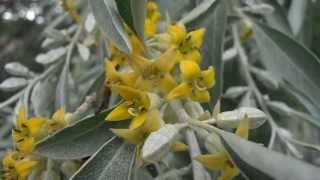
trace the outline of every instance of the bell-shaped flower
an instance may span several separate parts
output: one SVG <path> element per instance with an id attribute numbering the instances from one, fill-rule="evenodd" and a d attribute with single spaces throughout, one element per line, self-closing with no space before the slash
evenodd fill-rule
<path id="1" fill-rule="evenodd" d="M 3 168 L 3 179 L 6 180 L 10 180 L 14 179 L 21 180 L 25 180 L 29 174 L 30 174 L 37 164 L 37 161 L 34 161 L 23 157 L 16 151 L 14 151 L 9 153 L 3 158 L 2 162 Z"/>
<path id="2" fill-rule="evenodd" d="M 168 49 L 164 54 L 157 58 L 152 60 L 149 60 L 141 56 L 137 56 L 133 55 L 129 62 L 135 72 L 138 76 L 134 87 L 147 91 L 151 91 L 159 89 L 163 93 L 167 93 L 176 86 L 176 82 L 174 78 L 171 74 L 171 72 L 177 63 L 174 49 Z"/>
<path id="3" fill-rule="evenodd" d="M 56 111 L 53 115 L 51 119 L 49 120 L 48 121 L 46 125 L 46 131 L 50 134 L 57 131 L 58 130 L 63 128 L 63 126 L 64 128 L 66 124 L 65 117 L 65 108 L 62 107 Z"/>
<path id="4" fill-rule="evenodd" d="M 154 2 L 148 2 L 147 6 L 146 17 L 144 25 L 145 35 L 147 37 L 151 37 L 155 35 L 157 31 L 157 23 L 159 22 L 160 18 L 160 13 L 158 9 L 157 4 Z"/>
<path id="5" fill-rule="evenodd" d="M 124 139 L 128 142 L 134 144 L 138 144 L 136 145 L 142 144 L 150 133 L 155 131 L 159 129 L 162 125 L 163 127 L 163 122 L 161 118 L 160 119 L 160 114 L 159 110 L 155 109 L 143 114 L 138 120 L 134 121 L 130 125 L 128 129 L 112 129 L 112 132 L 116 135 Z"/>
<path id="6" fill-rule="evenodd" d="M 106 80 L 105 83 L 107 85 L 122 85 L 133 86 L 135 81 L 136 81 L 136 74 L 133 72 L 121 72 L 121 73 L 117 71 L 114 65 L 115 64 L 108 60 L 105 63 Z"/>
<path id="7" fill-rule="evenodd" d="M 34 144 L 36 141 L 41 130 L 41 129 L 46 122 L 47 120 L 44 118 L 36 117 L 28 119 L 27 119 L 25 111 L 23 107 L 20 107 L 17 118 L 17 122 L 12 134 L 14 142 L 16 145 L 18 150 L 22 152 L 23 153 L 28 154 L 32 152 Z"/>
<path id="8" fill-rule="evenodd" d="M 118 93 L 122 98 L 123 96 L 124 101 L 116 107 L 110 112 L 106 118 L 107 121 L 119 121 L 123 120 L 132 119 L 132 124 L 135 124 L 136 122 L 140 122 L 145 116 L 151 106 L 151 101 L 147 93 L 143 91 L 135 89 L 131 87 L 118 85 L 114 85 L 110 87 L 114 92 Z"/>
<path id="9" fill-rule="evenodd" d="M 184 98 L 190 98 L 195 101 L 202 102 L 208 102 L 210 99 L 210 95 L 208 91 L 208 89 L 213 87 L 215 83 L 215 74 L 214 70 L 211 65 L 207 70 L 201 71 L 201 70 L 198 64 L 192 61 L 182 61 L 180 64 L 180 68 L 182 81 L 178 86 L 171 90 L 171 91 L 167 96 L 167 100 L 170 100 Z"/>
<path id="10" fill-rule="evenodd" d="M 200 63 L 201 58 L 200 49 L 202 45 L 205 32 L 205 29 L 203 28 L 198 29 L 187 33 L 186 28 L 181 24 L 177 24 L 175 25 L 169 25 L 167 28 L 167 32 L 169 35 L 169 40 L 170 38 L 172 44 L 178 49 L 177 54 L 177 58 L 179 61 L 184 60 L 188 60 Z"/>
<path id="11" fill-rule="evenodd" d="M 222 152 L 218 152 L 214 154 L 200 155 L 194 158 L 196 160 L 203 164 L 206 167 L 211 170 L 217 170 L 221 172 L 220 177 L 217 179 L 222 180 L 229 180 L 238 175 L 239 174 L 239 170 L 238 169 L 232 162 L 229 158 L 227 152 L 223 151 Z M 242 138 L 247 139 L 249 134 L 249 119 L 245 116 L 240 122 L 239 126 L 236 131 L 235 134 L 241 137 Z"/>

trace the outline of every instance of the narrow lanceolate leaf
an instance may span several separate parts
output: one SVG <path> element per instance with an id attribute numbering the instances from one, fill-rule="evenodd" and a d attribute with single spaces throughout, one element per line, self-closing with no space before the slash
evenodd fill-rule
<path id="1" fill-rule="evenodd" d="M 78 43 L 77 46 L 78 51 L 81 57 L 84 61 L 88 61 L 90 57 L 90 52 L 89 47 L 88 49 L 85 45 Z"/>
<path id="2" fill-rule="evenodd" d="M 204 42 L 201 50 L 203 55 L 202 58 L 202 65 L 207 67 L 211 65 L 215 68 L 216 78 L 216 83 L 214 88 L 212 88 L 210 92 L 211 98 L 209 105 L 212 110 L 220 97 L 222 92 L 222 84 L 223 80 L 222 73 L 223 65 L 222 61 L 223 43 L 225 31 L 226 21 L 227 21 L 226 16 L 226 7 L 224 1 L 218 1 L 220 2 L 213 3 L 206 13 L 203 14 L 193 21 L 191 22 L 189 27 L 187 23 L 187 27 L 193 28 L 206 27 L 206 33 L 204 38 Z"/>
<path id="3" fill-rule="evenodd" d="M 185 14 L 191 11 L 194 7 L 195 0 L 156 0 L 156 2 L 159 8 L 161 14 L 164 16 L 165 14 L 169 14 L 171 20 L 177 21 Z"/>
<path id="4" fill-rule="evenodd" d="M 308 1 L 293 0 L 291 4 L 291 6 L 288 13 L 288 20 L 290 24 L 292 30 L 294 34 L 295 35 L 296 35 L 301 31 L 305 17 L 306 13 L 305 11 L 307 10 Z"/>
<path id="5" fill-rule="evenodd" d="M 66 52 L 67 52 L 65 47 L 58 47 L 60 48 L 53 49 L 47 52 L 48 53 L 40 54 L 35 59 L 37 63 L 43 64 L 45 65 L 53 63 L 60 59 L 62 56 L 66 54 Z"/>
<path id="6" fill-rule="evenodd" d="M 56 89 L 55 100 L 55 108 L 58 109 L 61 107 L 65 107 L 68 112 L 69 106 L 69 88 L 68 88 L 71 76 L 70 71 L 70 59 L 67 59 L 65 63 L 60 76 L 58 82 Z"/>
<path id="7" fill-rule="evenodd" d="M 123 123 L 109 123 L 104 120 L 106 116 L 110 111 L 110 109 L 98 115 L 94 115 L 81 120 L 75 124 L 60 131 L 52 136 L 45 139 L 38 143 L 36 147 L 36 151 L 45 156 L 50 158 L 57 159 L 78 159 L 92 155 L 93 153 L 97 151 L 99 147 L 114 136 L 109 129 L 112 128 L 122 127 Z"/>
<path id="8" fill-rule="evenodd" d="M 1 82 L 0 86 L 0 90 L 3 91 L 14 91 L 20 89 L 24 87 L 28 84 L 28 81 L 26 79 L 22 78 L 9 78 L 7 79 L 2 82 Z"/>
<path id="9" fill-rule="evenodd" d="M 78 171 L 74 176 L 69 179 L 72 180 L 130 180 L 133 168 L 135 156 L 135 146 L 133 145 L 122 142 L 119 138 L 112 138 L 107 142 L 94 154 L 87 161 Z"/>
<path id="10" fill-rule="evenodd" d="M 39 82 L 34 86 L 32 93 L 31 94 L 31 102 L 36 116 L 45 117 L 49 117 L 52 113 L 53 112 L 49 111 L 53 109 L 55 89 L 54 89 L 56 84 L 49 78 Z"/>
<path id="11" fill-rule="evenodd" d="M 254 32 L 257 43 L 261 56 L 262 62 L 269 71 L 279 78 L 281 78 L 292 84 L 296 88 L 302 91 L 313 103 L 319 109 L 320 97 L 320 70 L 319 72 L 320 64 L 320 60 L 310 51 L 289 37 L 284 34 L 265 25 L 266 24 L 258 23 L 254 27 Z M 318 111 L 312 111 L 313 115 L 319 117 L 320 115 Z"/>
<path id="12" fill-rule="evenodd" d="M 265 16 L 266 19 L 268 24 L 273 28 L 281 32 L 290 36 L 292 35 L 292 33 L 287 17 L 284 7 L 283 7 L 279 4 L 277 0 L 265 0 L 266 3 L 271 5 L 274 9 L 274 12 Z"/>
<path id="13" fill-rule="evenodd" d="M 282 154 L 270 150 L 262 146 L 252 142 L 242 139 L 235 135 L 224 131 L 219 131 L 221 138 L 223 144 L 230 157 L 240 170 L 243 175 L 250 179 L 263 179 L 267 180 L 271 179 L 282 180 L 302 180 L 300 179 L 308 180 L 312 180 L 320 178 L 320 168 L 311 165 L 304 162 Z"/>
<path id="14" fill-rule="evenodd" d="M 18 62 L 12 62 L 10 63 L 6 63 L 4 67 L 6 71 L 10 74 L 17 76 L 30 77 L 34 75 L 34 73 L 30 70 L 29 69 L 29 68 Z"/>
<path id="15" fill-rule="evenodd" d="M 105 37 L 113 42 L 118 48 L 127 53 L 129 53 L 132 51 L 132 47 L 128 36 L 126 32 L 121 18 L 118 11 L 116 4 L 114 0 L 90 0 L 89 2 L 91 6 L 92 10 L 92 12 L 97 22 L 97 24 L 100 28 L 102 32 Z"/>
<path id="16" fill-rule="evenodd" d="M 234 87 L 229 87 L 226 91 L 224 95 L 225 98 L 234 99 L 235 99 L 241 96 L 250 90 L 250 88 L 246 86 L 232 86 Z"/>
<path id="17" fill-rule="evenodd" d="M 144 24 L 146 12 L 146 6 L 147 0 L 130 0 L 131 5 L 131 9 L 132 13 L 133 23 L 135 31 L 142 42 L 143 42 L 144 38 Z"/>
<path id="18" fill-rule="evenodd" d="M 96 21 L 92 13 L 89 13 L 87 17 L 84 25 L 86 30 L 89 32 L 92 32 L 94 30 L 96 23 Z"/>
<path id="19" fill-rule="evenodd" d="M 143 42 L 144 38 L 144 24 L 146 9 L 146 5 L 147 1 L 145 0 L 116 0 L 117 5 L 121 16 L 126 23 L 137 35 L 142 42 Z"/>
<path id="20" fill-rule="evenodd" d="M 206 12 L 216 0 L 206 0 L 204 1 L 192 10 L 191 12 L 184 16 L 182 18 L 180 21 L 181 23 L 185 24 L 195 19 L 201 15 L 202 14 Z"/>

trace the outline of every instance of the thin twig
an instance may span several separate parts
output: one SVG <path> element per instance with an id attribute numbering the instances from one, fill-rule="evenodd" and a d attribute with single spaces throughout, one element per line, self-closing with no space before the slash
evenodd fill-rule
<path id="1" fill-rule="evenodd" d="M 25 90 L 24 88 L 23 90 L 22 90 L 14 95 L 12 96 L 8 99 L 0 103 L 0 109 L 5 108 L 3 107 L 9 106 L 9 105 L 14 103 L 15 102 L 19 100 L 19 99 L 23 94 Z"/>
<path id="2" fill-rule="evenodd" d="M 232 25 L 232 32 L 234 39 L 234 45 L 238 52 L 239 58 L 241 74 L 242 72 L 245 79 L 245 80 L 248 85 L 252 90 L 255 97 L 263 111 L 267 114 L 267 119 L 271 127 L 271 135 L 268 147 L 272 150 L 273 146 L 276 136 L 277 132 L 277 125 L 271 115 L 267 107 L 267 105 L 263 98 L 263 96 L 260 92 L 255 83 L 253 78 L 250 73 L 248 59 L 246 53 L 241 44 L 240 35 L 239 35 L 237 27 L 236 24 Z"/>
<path id="3" fill-rule="evenodd" d="M 176 177 L 180 177 L 186 174 L 191 170 L 192 166 L 190 165 L 187 166 L 179 169 L 174 169 L 167 172 L 162 175 L 157 176 L 154 180 L 162 180 L 171 179 Z"/>
<path id="4" fill-rule="evenodd" d="M 60 83 L 63 88 L 63 91 L 58 94 L 59 99 L 58 100 L 58 101 L 60 104 L 57 105 L 63 106 L 68 110 L 69 105 L 68 96 L 69 93 L 67 88 L 68 84 L 68 75 L 70 74 L 70 70 L 71 58 L 75 48 L 76 44 L 77 43 L 79 39 L 83 28 L 83 24 L 80 24 L 76 32 L 73 36 L 71 41 L 68 47 L 66 58 L 62 72 L 60 77 L 58 87 Z"/>
<path id="5" fill-rule="evenodd" d="M 91 95 L 93 96 L 88 96 L 86 97 L 84 102 L 72 113 L 68 119 L 69 122 L 67 123 L 72 124 L 83 117 L 89 110 L 91 108 L 92 108 L 96 101 L 96 95 Z"/>
<path id="6" fill-rule="evenodd" d="M 189 151 L 191 158 L 201 154 L 201 152 L 197 139 L 193 130 L 189 129 L 187 129 L 185 133 L 188 145 L 189 145 Z M 180 101 L 172 101 L 174 102 L 170 102 L 170 105 L 173 109 L 177 115 L 178 119 L 178 121 L 183 122 L 188 122 L 190 118 L 182 105 Z M 207 178 L 207 173 L 203 166 L 198 162 L 192 159 L 192 165 L 193 175 L 193 179 L 202 180 L 206 180 Z"/>

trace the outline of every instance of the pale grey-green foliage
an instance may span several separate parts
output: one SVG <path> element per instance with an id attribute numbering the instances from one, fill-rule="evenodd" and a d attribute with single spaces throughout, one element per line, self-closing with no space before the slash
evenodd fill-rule
<path id="1" fill-rule="evenodd" d="M 251 179 L 316 179 L 320 176 L 318 168 L 303 161 L 319 165 L 320 143 L 319 125 L 320 109 L 319 105 L 320 97 L 320 67 L 319 58 L 306 47 L 310 39 L 305 35 L 308 30 L 306 25 L 308 18 L 305 13 L 313 2 L 293 0 L 289 8 L 275 0 L 264 0 L 274 11 L 257 12 L 255 8 L 260 7 L 259 1 L 245 1 L 241 4 L 222 0 L 182 1 L 158 0 L 159 6 L 163 18 L 167 15 L 175 22 L 184 22 L 189 30 L 205 26 L 207 30 L 201 51 L 203 66 L 213 65 L 216 72 L 216 85 L 211 94 L 210 111 L 218 100 L 222 101 L 222 109 L 227 109 L 244 106 L 259 107 L 267 114 L 267 121 L 271 128 L 271 134 L 264 125 L 254 131 L 264 132 L 268 140 L 265 144 L 269 144 L 268 148 L 255 142 L 262 142 L 262 140 L 254 136 L 249 137 L 253 142 L 249 142 L 227 132 L 229 129 L 220 130 L 192 128 L 198 138 L 203 140 L 196 143 L 191 143 L 190 154 L 194 153 L 194 144 L 204 147 L 201 153 L 214 152 L 223 146 L 244 177 Z M 108 55 L 103 44 L 104 39 L 111 40 L 118 48 L 125 52 L 131 52 L 132 48 L 126 31 L 122 23 L 122 18 L 135 31 L 140 39 L 144 41 L 143 30 L 145 0 L 128 0 L 125 7 L 130 9 L 126 16 L 115 0 L 90 0 L 88 4 L 83 5 L 84 13 L 82 14 L 84 23 L 58 26 L 65 23 L 67 17 L 63 14 L 44 29 L 45 38 L 42 44 L 45 52 L 35 57 L 35 61 L 43 65 L 45 69 L 43 73 L 37 74 L 21 64 L 8 64 L 5 69 L 13 76 L 0 84 L 0 90 L 15 91 L 15 95 L 0 103 L 0 116 L 10 120 L 8 113 L 14 112 L 10 105 L 16 109 L 23 103 L 30 117 L 34 115 L 50 117 L 60 106 L 64 106 L 69 112 L 76 112 L 87 96 L 96 95 L 103 83 L 104 69 L 103 60 Z M 90 179 L 94 180 L 111 179 L 125 180 L 130 179 L 164 179 L 173 177 L 177 179 L 193 179 L 191 173 L 209 174 L 192 161 L 188 153 L 169 153 L 163 160 L 164 165 L 160 162 L 155 164 L 155 170 L 139 169 L 135 161 L 135 148 L 114 137 L 109 128 L 126 127 L 126 122 L 111 124 L 103 121 L 108 111 L 96 115 L 88 116 L 39 142 L 36 148 L 36 152 L 53 159 L 79 159 L 91 156 L 71 179 Z M 240 43 L 242 17 L 252 22 L 254 38 Z M 102 32 L 101 42 L 95 42 L 100 48 L 86 44 L 94 39 L 92 32 Z M 13 124 L 3 122 L 0 132 L 0 138 L 6 136 Z M 180 139 L 190 142 L 190 137 L 181 134 Z M 174 118 L 164 109 L 164 118 Z M 85 113 L 92 113 L 96 107 L 89 107 Z M 0 146 L 8 147 L 8 141 L 1 141 Z M 233 106 L 224 103 L 226 99 L 232 100 Z M 212 180 L 218 176 L 210 173 Z M 197 118 L 188 112 L 193 120 Z M 261 14 L 258 18 L 252 14 Z M 150 174 L 159 175 L 152 178 Z M 261 19 L 267 20 L 262 24 Z"/>

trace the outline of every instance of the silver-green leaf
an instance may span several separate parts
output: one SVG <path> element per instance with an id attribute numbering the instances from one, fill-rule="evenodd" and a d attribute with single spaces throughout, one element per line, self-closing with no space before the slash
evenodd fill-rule
<path id="1" fill-rule="evenodd" d="M 292 180 L 312 180 L 320 178 L 320 168 L 311 165 L 304 162 L 268 149 L 258 144 L 242 139 L 235 135 L 231 133 L 223 131 L 219 131 L 220 133 L 222 142 L 225 148 L 232 160 L 237 166 L 240 170 L 243 175 L 249 179 L 263 179 Z"/>
<path id="2" fill-rule="evenodd" d="M 124 123 L 109 123 L 104 120 L 106 116 L 110 111 L 110 110 L 97 115 L 93 115 L 84 119 L 69 127 L 67 127 L 55 134 L 39 142 L 36 146 L 36 151 L 42 155 L 50 158 L 57 159 L 78 159 L 89 156 L 96 152 L 100 146 L 113 137 L 114 137 L 113 133 L 108 129 L 113 128 L 117 128 Z"/>
<path id="3" fill-rule="evenodd" d="M 127 33 L 126 32 L 121 18 L 114 0 L 89 0 L 89 2 L 91 6 L 92 12 L 97 22 L 97 23 L 101 30 L 103 35 L 108 39 L 112 41 L 118 48 L 127 53 L 129 53 L 132 51 L 132 47 Z"/>
<path id="4" fill-rule="evenodd" d="M 20 89 L 24 87 L 28 84 L 28 81 L 24 78 L 20 78 L 12 77 L 7 79 L 2 82 L 1 82 L 0 86 L 0 90 L 5 91 L 14 91 Z"/>
<path id="5" fill-rule="evenodd" d="M 298 89 L 302 91 L 313 103 L 315 107 L 319 108 L 320 96 L 320 70 L 319 72 L 320 65 L 320 61 L 311 51 L 307 49 L 302 45 L 297 42 L 286 35 L 264 24 L 260 23 L 255 23 L 254 30 L 255 38 L 257 42 L 257 46 L 260 52 L 261 56 L 262 62 L 269 71 L 276 76 L 288 82 L 293 86 Z M 320 115 L 318 111 L 312 111 L 313 115 L 319 117 Z"/>
<path id="6" fill-rule="evenodd" d="M 135 146 L 124 142 L 118 138 L 112 138 L 103 145 L 101 147 L 96 153 L 91 156 L 87 161 L 79 170 L 76 174 L 69 179 L 71 180 L 126 180 L 130 180 L 133 172 L 133 168 L 135 157 Z"/>

